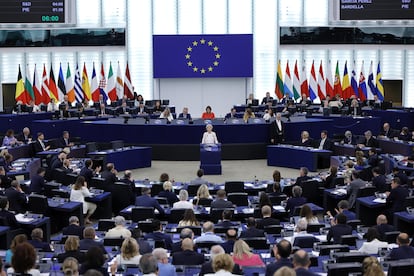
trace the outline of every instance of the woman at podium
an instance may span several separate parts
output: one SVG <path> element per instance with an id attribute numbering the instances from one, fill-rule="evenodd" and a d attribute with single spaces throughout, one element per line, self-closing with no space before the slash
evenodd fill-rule
<path id="1" fill-rule="evenodd" d="M 202 144 L 218 144 L 218 140 L 215 132 L 211 131 L 213 130 L 213 126 L 211 124 L 207 124 L 206 127 L 206 132 L 204 132 L 202 139 Z"/>

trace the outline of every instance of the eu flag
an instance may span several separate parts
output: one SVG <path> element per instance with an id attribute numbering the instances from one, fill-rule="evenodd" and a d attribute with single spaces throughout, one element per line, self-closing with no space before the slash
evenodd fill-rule
<path id="1" fill-rule="evenodd" d="M 253 37 L 250 33 L 246 35 L 153 35 L 153 78 L 193 78 L 216 77 L 253 77 Z"/>

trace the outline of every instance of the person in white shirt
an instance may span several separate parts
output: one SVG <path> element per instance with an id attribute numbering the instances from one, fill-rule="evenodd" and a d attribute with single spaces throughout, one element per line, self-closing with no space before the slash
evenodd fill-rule
<path id="1" fill-rule="evenodd" d="M 170 107 L 166 107 L 162 113 L 160 114 L 159 118 L 163 118 L 167 119 L 168 122 L 170 122 L 174 119 L 169 108 Z"/>
<path id="2" fill-rule="evenodd" d="M 79 175 L 75 183 L 73 184 L 70 195 L 70 201 L 79 202 L 83 203 L 83 212 L 85 216 L 86 214 L 85 220 L 85 224 L 92 224 L 92 223 L 89 219 L 92 214 L 93 214 L 97 207 L 97 205 L 93 203 L 85 201 L 85 197 L 90 197 L 94 195 L 88 190 L 87 186 L 87 182 L 86 182 L 84 177 Z"/>
<path id="3" fill-rule="evenodd" d="M 188 201 L 188 194 L 187 190 L 181 189 L 179 193 L 179 201 L 174 203 L 173 205 L 173 209 L 191 209 L 193 208 L 193 204 L 192 203 Z"/>
<path id="4" fill-rule="evenodd" d="M 116 216 L 114 219 L 114 221 L 115 227 L 110 229 L 105 235 L 105 238 L 117 238 L 121 237 L 126 238 L 131 237 L 131 231 L 125 227 L 125 218 L 122 216 Z"/>
<path id="5" fill-rule="evenodd" d="M 303 217 L 299 219 L 296 225 L 295 232 L 291 239 L 291 244 L 294 245 L 295 239 L 297 237 L 313 237 L 313 235 L 308 233 L 306 231 L 308 223 L 305 217 Z"/>
<path id="6" fill-rule="evenodd" d="M 388 248 L 388 244 L 389 243 L 378 240 L 380 239 L 380 235 L 376 229 L 377 228 L 372 227 L 370 228 L 369 228 L 367 233 L 364 237 L 368 240 L 367 241 L 363 243 L 361 247 L 358 251 L 363 253 L 370 254 L 378 254 L 379 249 L 382 248 Z"/>
<path id="7" fill-rule="evenodd" d="M 211 131 L 213 130 L 213 126 L 211 124 L 207 124 L 206 127 L 206 132 L 204 132 L 202 139 L 202 144 L 218 144 L 218 140 L 215 132 Z"/>
<path id="8" fill-rule="evenodd" d="M 47 111 L 50 112 L 58 111 L 59 109 L 59 108 L 54 98 L 51 98 L 51 99 L 47 106 Z"/>

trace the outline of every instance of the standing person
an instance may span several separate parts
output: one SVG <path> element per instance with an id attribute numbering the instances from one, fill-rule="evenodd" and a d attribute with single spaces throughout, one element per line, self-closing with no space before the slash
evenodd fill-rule
<path id="1" fill-rule="evenodd" d="M 204 132 L 202 139 L 202 144 L 218 144 L 218 140 L 215 132 L 211 131 L 213 130 L 213 126 L 211 124 L 207 124 L 206 127 L 206 132 Z"/>
<path id="2" fill-rule="evenodd" d="M 203 113 L 201 118 L 204 119 L 213 119 L 215 118 L 215 114 L 212 111 L 212 110 L 211 106 L 207 106 L 204 113 Z"/>
<path id="3" fill-rule="evenodd" d="M 71 201 L 80 202 L 83 204 L 83 212 L 85 216 L 86 214 L 85 220 L 85 224 L 92 224 L 92 223 L 89 219 L 91 216 L 95 211 L 97 207 L 96 204 L 89 202 L 85 201 L 85 197 L 91 197 L 93 194 L 88 190 L 87 186 L 87 182 L 86 182 L 84 177 L 83 176 L 79 176 L 76 181 L 73 185 L 70 194 L 70 199 Z"/>
<path id="4" fill-rule="evenodd" d="M 284 140 L 284 125 L 281 119 L 282 115 L 279 111 L 276 115 L 276 120 L 271 123 L 270 130 L 270 140 L 271 144 L 278 144 L 283 142 Z"/>
<path id="5" fill-rule="evenodd" d="M 366 182 L 359 178 L 359 172 L 357 171 L 353 171 L 352 174 L 352 181 L 347 188 L 347 193 L 349 196 L 348 200 L 349 204 L 349 208 L 351 209 L 353 208 L 356 201 L 357 196 L 358 192 L 359 189 L 366 186 Z"/>

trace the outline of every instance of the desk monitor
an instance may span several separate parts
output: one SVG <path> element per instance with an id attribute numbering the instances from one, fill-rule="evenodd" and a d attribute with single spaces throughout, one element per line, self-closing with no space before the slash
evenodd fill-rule
<path id="1" fill-rule="evenodd" d="M 351 263 L 338 263 L 328 264 L 327 267 L 327 276 L 347 276 L 351 273 L 362 273 L 362 263 L 353 262 Z"/>
<path id="2" fill-rule="evenodd" d="M 398 276 L 405 275 L 414 275 L 414 260 L 410 259 L 406 259 L 408 260 L 402 260 L 389 262 L 388 265 L 388 276 L 393 276 L 400 275 Z"/>
<path id="3" fill-rule="evenodd" d="M 336 261 L 336 263 L 343 263 L 358 262 L 362 263 L 365 258 L 370 256 L 367 254 L 366 254 L 359 252 L 338 252 L 333 255 Z"/>

